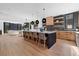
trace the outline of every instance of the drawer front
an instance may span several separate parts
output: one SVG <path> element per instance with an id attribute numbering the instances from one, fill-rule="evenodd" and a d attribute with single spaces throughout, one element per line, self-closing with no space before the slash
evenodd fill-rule
<path id="1" fill-rule="evenodd" d="M 75 37 L 76 39 L 75 33 L 68 33 L 70 34 L 67 33 L 66 35 L 68 40 L 76 40 Z"/>
<path id="2" fill-rule="evenodd" d="M 76 40 L 76 37 L 74 32 L 58 32 L 57 34 L 57 38 L 61 39 L 72 40 Z"/>

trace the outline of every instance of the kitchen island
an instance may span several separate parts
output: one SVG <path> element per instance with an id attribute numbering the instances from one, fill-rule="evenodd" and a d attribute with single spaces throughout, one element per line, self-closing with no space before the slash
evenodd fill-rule
<path id="1" fill-rule="evenodd" d="M 52 47 L 56 42 L 56 31 L 42 31 L 44 32 L 38 31 L 23 31 L 23 35 L 25 39 L 25 37 L 26 33 L 30 32 L 28 33 L 32 32 L 33 33 L 38 33 L 38 37 L 39 35 L 39 33 L 45 34 L 45 36 L 47 40 L 46 39 L 46 44 L 48 48 L 48 49 Z"/>

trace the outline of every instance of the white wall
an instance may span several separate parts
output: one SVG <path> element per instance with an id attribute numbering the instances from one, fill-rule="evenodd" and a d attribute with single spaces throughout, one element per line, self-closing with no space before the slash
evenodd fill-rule
<path id="1" fill-rule="evenodd" d="M 0 30 L 2 30 L 2 21 L 0 19 Z"/>

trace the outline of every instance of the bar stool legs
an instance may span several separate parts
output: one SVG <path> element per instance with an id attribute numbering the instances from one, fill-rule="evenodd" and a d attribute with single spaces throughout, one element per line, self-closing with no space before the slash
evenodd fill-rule
<path id="1" fill-rule="evenodd" d="M 43 46 L 45 49 L 46 45 L 46 40 L 43 40 Z M 40 46 L 41 42 L 41 40 L 38 41 L 38 46 Z"/>
<path id="2" fill-rule="evenodd" d="M 45 41 L 44 39 L 44 49 L 45 47 L 46 39 Z"/>
<path id="3" fill-rule="evenodd" d="M 39 33 L 39 37 L 38 46 L 40 42 L 41 43 L 42 40 L 43 42 L 43 46 L 45 49 L 46 43 L 46 39 L 45 34 L 41 33 Z"/>

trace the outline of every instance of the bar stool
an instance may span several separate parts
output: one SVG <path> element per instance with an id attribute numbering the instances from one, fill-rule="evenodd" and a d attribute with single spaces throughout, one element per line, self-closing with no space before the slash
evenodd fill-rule
<path id="1" fill-rule="evenodd" d="M 36 42 L 37 44 L 38 42 L 39 37 L 38 39 L 38 33 L 37 32 L 33 32 L 33 38 Z"/>
<path id="2" fill-rule="evenodd" d="M 29 32 L 26 33 L 27 38 L 26 38 L 28 41 L 29 37 Z"/>
<path id="3" fill-rule="evenodd" d="M 46 42 L 46 38 L 44 33 L 39 33 L 39 37 L 38 44 L 38 46 L 40 42 L 41 44 L 41 39 L 43 41 L 43 45 L 45 49 Z"/>
<path id="4" fill-rule="evenodd" d="M 32 32 L 29 32 L 29 39 L 33 39 L 33 35 Z"/>
<path id="5" fill-rule="evenodd" d="M 26 38 L 26 32 L 23 32 L 24 41 Z"/>
<path id="6" fill-rule="evenodd" d="M 27 39 L 27 31 L 25 34 L 25 38 Z"/>

